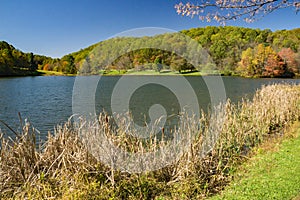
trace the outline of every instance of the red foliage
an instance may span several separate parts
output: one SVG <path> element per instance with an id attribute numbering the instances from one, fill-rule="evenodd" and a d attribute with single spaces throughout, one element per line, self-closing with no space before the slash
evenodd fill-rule
<path id="1" fill-rule="evenodd" d="M 267 62 L 265 66 L 265 69 L 263 73 L 264 76 L 272 76 L 270 77 L 277 76 L 283 76 L 286 72 L 286 66 L 282 59 L 282 58 L 277 55 L 273 55 L 271 53 L 268 57 Z"/>
<path id="2" fill-rule="evenodd" d="M 298 66 L 298 64 L 296 60 L 296 55 L 294 51 L 290 48 L 282 48 L 280 52 L 278 54 L 282 59 L 283 61 L 287 66 L 289 70 L 295 73 L 297 73 L 299 71 Z"/>

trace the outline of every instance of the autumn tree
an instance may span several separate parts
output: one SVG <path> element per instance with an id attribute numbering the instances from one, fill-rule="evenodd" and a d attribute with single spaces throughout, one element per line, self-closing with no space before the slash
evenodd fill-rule
<path id="1" fill-rule="evenodd" d="M 265 63 L 264 70 L 262 73 L 262 76 L 267 77 L 280 77 L 285 75 L 283 74 L 286 74 L 287 69 L 286 65 L 283 61 L 281 57 L 277 54 L 275 53 L 271 53 L 273 54 L 269 54 L 267 58 L 267 62 Z"/>
<path id="2" fill-rule="evenodd" d="M 185 3 L 180 3 L 175 5 L 175 10 L 176 8 L 178 14 L 191 17 L 198 16 L 200 20 L 209 22 L 212 20 L 223 23 L 230 20 L 235 20 L 242 17 L 246 22 L 251 22 L 264 16 L 272 12 L 281 8 L 291 7 L 295 8 L 295 12 L 299 11 L 300 7 L 300 0 L 218 0 L 214 1 L 210 0 L 190 0 Z"/>
<path id="3" fill-rule="evenodd" d="M 119 72 L 120 74 L 121 70 L 126 70 L 132 66 L 132 59 L 131 61 L 132 57 L 131 59 L 132 56 L 129 54 L 127 54 L 117 59 L 118 60 L 114 63 L 112 64 L 116 66 L 115 67 Z"/>
<path id="4" fill-rule="evenodd" d="M 237 70 L 238 70 L 241 75 L 248 76 L 273 76 L 275 70 L 279 69 L 281 60 L 277 53 L 269 46 L 265 46 L 262 44 L 260 44 L 254 48 L 249 48 L 246 50 L 242 52 L 242 57 Z M 281 70 L 280 73 L 284 73 Z"/>
<path id="5" fill-rule="evenodd" d="M 296 59 L 296 53 L 290 48 L 282 48 L 280 52 L 277 54 L 284 60 L 282 61 L 286 64 L 290 71 L 295 72 L 293 73 L 297 73 L 299 72 L 299 68 L 300 62 L 299 64 L 297 60 Z"/>
<path id="6" fill-rule="evenodd" d="M 185 60 L 182 58 L 178 56 L 173 56 L 171 61 L 170 66 L 173 71 L 179 71 L 180 74 L 183 69 L 184 63 L 185 65 Z"/>
<path id="7" fill-rule="evenodd" d="M 242 52 L 241 60 L 238 66 L 237 71 L 237 72 L 243 76 L 254 76 L 256 73 L 256 64 L 254 60 L 255 58 L 255 53 L 253 49 L 251 48 L 249 48 Z"/>

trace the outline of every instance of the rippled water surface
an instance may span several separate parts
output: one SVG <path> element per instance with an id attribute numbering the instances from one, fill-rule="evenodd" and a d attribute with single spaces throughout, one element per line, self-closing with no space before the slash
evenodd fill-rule
<path id="1" fill-rule="evenodd" d="M 39 77 L 27 77 L 5 78 L 0 78 L 0 120 L 2 120 L 15 129 L 20 129 L 20 123 L 18 115 L 20 111 L 23 121 L 27 118 L 41 133 L 46 134 L 48 130 L 52 131 L 55 125 L 64 123 L 72 114 L 72 100 L 73 88 L 76 77 L 54 76 L 43 76 Z M 184 96 L 184 98 L 190 98 L 188 91 L 181 85 L 176 76 L 162 76 L 158 78 L 165 79 L 178 88 L 179 94 L 175 94 L 166 87 L 158 84 L 150 84 L 138 86 L 136 90 L 132 94 L 130 98 L 128 107 L 136 113 L 138 113 L 134 118 L 142 118 L 152 106 L 157 104 L 163 106 L 167 112 L 179 112 L 180 105 L 176 99 L 176 95 Z M 263 85 L 281 82 L 300 83 L 300 79 L 249 79 L 234 77 L 222 77 L 225 87 L 227 97 L 232 99 L 235 102 L 246 96 L 251 97 L 255 91 Z M 122 98 L 112 101 L 111 97 L 117 83 L 121 80 L 120 77 L 115 76 L 99 77 L 93 77 L 84 77 L 87 79 L 96 79 L 97 84 L 95 96 L 94 100 L 97 113 L 103 110 L 111 111 L 111 102 L 127 104 Z M 204 80 L 200 77 L 190 76 L 192 77 L 185 77 L 197 96 L 200 108 L 206 108 L 210 103 L 210 98 L 208 88 Z M 126 78 L 133 82 L 138 82 L 144 78 L 143 76 L 127 76 Z M 3 124 L 0 124 L 0 128 L 11 134 L 5 128 Z M 85 100 L 91 102 L 91 98 Z M 85 105 L 84 98 L 82 104 Z M 83 93 L 85 86 L 82 87 Z"/>

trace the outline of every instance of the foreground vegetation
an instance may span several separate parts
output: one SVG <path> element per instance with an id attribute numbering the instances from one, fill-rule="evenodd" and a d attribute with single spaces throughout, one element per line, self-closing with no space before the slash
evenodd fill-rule
<path id="1" fill-rule="evenodd" d="M 300 148 L 300 124 L 298 121 L 289 132 L 290 134 L 283 137 L 277 137 L 269 139 L 260 147 L 255 150 L 256 155 L 248 161 L 236 172 L 234 181 L 230 185 L 222 194 L 211 199 L 287 199 L 294 199 L 298 194 L 300 198 L 300 176 L 298 175 L 300 170 L 300 158 L 299 154 Z"/>
<path id="2" fill-rule="evenodd" d="M 0 172 L 0 198 L 34 199 L 39 198 L 55 198 L 68 199 L 72 198 L 85 199 L 198 199 L 207 197 L 222 190 L 232 180 L 232 174 L 242 162 L 246 160 L 250 151 L 262 142 L 275 135 L 283 134 L 282 129 L 300 118 L 300 86 L 280 85 L 265 86 L 255 94 L 252 101 L 245 100 L 236 106 L 229 101 L 219 107 L 216 113 L 204 114 L 199 121 L 192 118 L 182 118 L 183 127 L 173 134 L 192 135 L 196 136 L 186 152 L 175 162 L 154 171 L 139 173 L 130 173 L 109 167 L 97 161 L 93 155 L 87 149 L 82 139 L 79 135 L 83 132 L 90 133 L 104 133 L 117 146 L 132 152 L 138 152 L 142 154 L 148 151 L 164 147 L 169 141 L 159 140 L 141 141 L 124 133 L 127 124 L 119 125 L 119 129 L 110 129 L 110 117 L 101 115 L 97 120 L 90 122 L 82 120 L 80 124 L 73 125 L 71 121 L 62 126 L 58 126 L 54 135 L 49 134 L 46 142 L 40 144 L 36 131 L 27 123 L 21 133 L 14 132 L 16 136 L 15 140 L 5 139 L 5 135 L 1 137 Z M 101 143 L 97 143 L 103 150 L 109 150 Z M 111 162 L 113 163 L 116 158 L 114 153 Z M 205 148 L 207 154 L 202 154 Z"/>
<path id="3" fill-rule="evenodd" d="M 18 70 L 26 70 L 34 71 L 38 69 L 40 70 L 60 72 L 64 74 L 75 74 L 83 71 L 88 74 L 101 74 L 102 71 L 109 71 L 114 70 L 126 72 L 132 70 L 137 71 L 154 70 L 158 72 L 162 70 L 170 70 L 174 72 L 193 71 L 217 70 L 223 74 L 228 75 L 235 74 L 235 75 L 255 77 L 292 77 L 296 74 L 299 74 L 300 58 L 299 46 L 300 42 L 300 29 L 272 31 L 268 29 L 264 30 L 238 27 L 213 27 L 209 26 L 204 28 L 195 28 L 179 32 L 188 36 L 198 42 L 208 54 L 211 59 L 203 59 L 201 54 L 196 58 L 193 57 L 194 60 L 205 60 L 203 65 L 196 66 L 186 59 L 175 53 L 175 51 L 188 52 L 193 45 L 187 47 L 185 40 L 178 34 L 164 34 L 151 37 L 133 38 L 134 37 L 115 38 L 103 41 L 76 52 L 66 55 L 59 59 L 55 59 L 30 53 L 24 53 L 5 42 L 0 42 L 0 76 L 10 75 L 20 73 Z M 145 47 L 143 48 L 135 48 L 131 51 L 118 56 L 111 63 L 107 63 L 107 60 L 121 52 L 120 48 L 125 49 L 129 49 L 132 47 Z M 172 50 L 171 52 L 161 49 L 150 48 L 150 47 L 162 45 Z"/>

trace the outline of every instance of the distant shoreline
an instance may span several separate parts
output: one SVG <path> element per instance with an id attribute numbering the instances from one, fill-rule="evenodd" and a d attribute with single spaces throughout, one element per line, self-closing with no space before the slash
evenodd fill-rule
<path id="1" fill-rule="evenodd" d="M 297 75 L 293 77 L 248 77 L 242 76 L 235 74 L 221 73 L 223 72 L 217 73 L 218 72 L 208 73 L 202 73 L 197 71 L 189 72 L 184 72 L 180 73 L 176 71 L 167 70 L 159 72 L 158 72 L 154 70 L 134 71 L 123 71 L 112 70 L 108 71 L 103 71 L 102 73 L 96 74 L 91 74 L 87 76 L 196 76 L 194 77 L 201 76 L 230 76 L 234 77 L 253 78 L 280 78 L 284 79 L 288 78 L 293 79 L 299 79 L 300 75 Z M 17 74 L 5 75 L 1 75 L 0 78 L 13 77 L 17 77 L 36 76 L 78 76 L 78 74 L 66 74 L 62 72 L 51 71 L 41 70 L 37 70 L 37 71 L 30 74 Z"/>
<path id="2" fill-rule="evenodd" d="M 102 73 L 96 74 L 91 74 L 89 75 L 100 76 L 196 76 L 230 76 L 234 77 L 253 78 L 284 78 L 282 79 L 289 78 L 294 79 L 298 79 L 300 78 L 299 74 L 293 77 L 249 77 L 241 76 L 237 74 L 230 73 L 220 72 L 215 71 L 211 73 L 202 73 L 198 71 L 194 71 L 190 72 L 190 71 L 179 73 L 178 71 L 164 70 L 160 72 L 153 70 L 133 71 L 125 71 L 112 70 L 108 71 L 103 71 Z M 50 71 L 38 70 L 42 75 L 43 76 L 76 76 L 79 74 L 65 74 L 61 72 Z"/>

